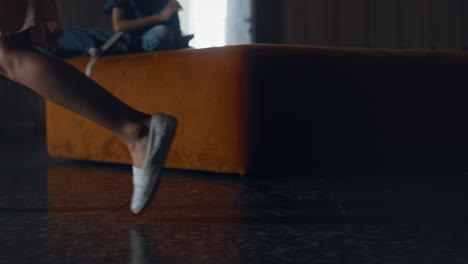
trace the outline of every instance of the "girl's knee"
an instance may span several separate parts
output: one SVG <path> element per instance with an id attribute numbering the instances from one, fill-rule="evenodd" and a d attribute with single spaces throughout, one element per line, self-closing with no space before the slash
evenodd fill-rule
<path id="1" fill-rule="evenodd" d="M 22 51 L 32 50 L 32 46 L 31 41 L 22 34 L 17 34 L 19 35 L 14 35 L 6 37 L 0 37 L 0 74 L 10 78 L 9 74 L 14 66 L 15 62 L 18 58 Z"/>
<path id="2" fill-rule="evenodd" d="M 3 38 L 0 38 L 0 75 L 3 75 L 8 77 L 8 70 L 9 66 L 11 63 L 9 62 L 12 55 L 12 51 L 9 44 L 7 40 Z"/>

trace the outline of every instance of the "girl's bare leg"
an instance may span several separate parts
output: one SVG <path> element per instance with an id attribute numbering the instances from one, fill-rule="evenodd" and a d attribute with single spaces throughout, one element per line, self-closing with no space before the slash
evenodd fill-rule
<path id="1" fill-rule="evenodd" d="M 30 88 L 45 98 L 66 108 L 90 120 L 116 134 L 128 147 L 135 167 L 142 167 L 147 147 L 150 115 L 138 111 L 128 106 L 82 73 L 63 61 L 46 56 L 34 51 L 27 33 L 0 38 L 0 73 L 10 79 Z"/>

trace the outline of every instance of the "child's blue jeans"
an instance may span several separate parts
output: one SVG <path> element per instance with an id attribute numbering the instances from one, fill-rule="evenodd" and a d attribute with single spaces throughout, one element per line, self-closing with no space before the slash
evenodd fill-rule
<path id="1" fill-rule="evenodd" d="M 164 25 L 156 25 L 144 33 L 142 37 L 142 49 L 147 52 L 162 50 L 175 49 L 175 37 L 173 32 L 168 26 Z"/>

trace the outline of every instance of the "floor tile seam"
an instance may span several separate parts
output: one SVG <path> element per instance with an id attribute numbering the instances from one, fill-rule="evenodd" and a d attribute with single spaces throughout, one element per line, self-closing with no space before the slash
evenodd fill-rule
<path id="1" fill-rule="evenodd" d="M 330 198 L 335 204 L 344 218 L 348 218 L 349 214 L 348 213 L 344 207 L 341 201 L 339 201 L 339 200 L 333 192 L 333 191 L 328 182 L 324 179 L 322 182 L 323 186 L 324 185 L 327 192 Z"/>
<path id="2" fill-rule="evenodd" d="M 349 235 L 356 238 L 359 245 L 362 249 L 364 254 L 364 258 L 367 260 L 371 260 L 371 251 L 369 246 L 365 243 L 361 234 L 355 232 L 353 226 L 353 224 L 346 221 L 344 224 L 345 228 L 347 231 Z M 349 215 L 345 208 L 343 204 L 337 197 L 334 193 L 329 183 L 326 179 L 323 179 L 322 183 L 327 191 L 329 196 L 334 202 L 335 204 L 338 208 L 343 217 L 347 220 L 349 219 Z"/>

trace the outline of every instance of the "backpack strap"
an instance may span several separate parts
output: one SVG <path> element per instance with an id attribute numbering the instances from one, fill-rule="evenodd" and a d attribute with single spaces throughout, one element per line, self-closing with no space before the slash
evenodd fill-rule
<path id="1" fill-rule="evenodd" d="M 104 52 L 112 46 L 118 40 L 126 33 L 124 32 L 117 32 L 105 43 L 100 48 L 96 48 L 94 47 L 89 50 L 89 53 L 91 56 L 90 60 L 86 68 L 86 74 L 89 78 L 91 76 L 92 70 L 94 66 L 100 58 L 103 52 Z M 131 7 L 134 11 L 138 17 L 142 18 L 144 16 L 143 15 L 135 3 L 134 0 L 128 0 L 129 3 Z"/>
<path id="2" fill-rule="evenodd" d="M 89 52 L 91 56 L 90 60 L 86 67 L 86 74 L 89 78 L 91 76 L 92 70 L 94 66 L 97 62 L 101 56 L 103 52 L 104 52 L 112 46 L 118 40 L 126 33 L 124 32 L 117 32 L 99 48 L 92 47 L 89 51 Z"/>

